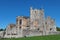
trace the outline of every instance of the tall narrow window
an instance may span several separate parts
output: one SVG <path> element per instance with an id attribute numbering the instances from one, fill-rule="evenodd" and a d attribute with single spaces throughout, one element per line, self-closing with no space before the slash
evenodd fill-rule
<path id="1" fill-rule="evenodd" d="M 50 32 L 52 29 L 53 28 L 50 28 Z"/>
<path id="2" fill-rule="evenodd" d="M 19 28 L 21 29 L 21 25 Z"/>
<path id="3" fill-rule="evenodd" d="M 22 23 L 22 19 L 20 19 L 20 26 Z"/>
<path id="4" fill-rule="evenodd" d="M 36 10 L 35 13 L 37 13 Z"/>

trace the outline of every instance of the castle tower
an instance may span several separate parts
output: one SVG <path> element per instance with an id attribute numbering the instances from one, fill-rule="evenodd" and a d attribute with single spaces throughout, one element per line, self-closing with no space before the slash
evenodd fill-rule
<path id="1" fill-rule="evenodd" d="M 44 32 L 45 29 L 46 31 L 45 26 L 45 21 L 44 14 L 44 10 L 42 9 L 38 10 L 40 9 L 33 9 L 31 6 L 30 11 L 30 18 L 31 26 L 30 24 L 31 29 L 38 29 L 43 32 Z"/>
<path id="2" fill-rule="evenodd" d="M 22 21 L 22 17 L 18 16 L 16 19 L 16 21 L 17 31 L 18 37 L 22 37 L 22 25 L 21 27 Z"/>
<path id="3" fill-rule="evenodd" d="M 54 20 L 50 17 L 48 16 L 46 20 L 46 30 L 48 33 L 51 32 L 56 32 L 56 29 L 55 20 Z"/>
<path id="4" fill-rule="evenodd" d="M 16 22 L 17 26 L 16 24 L 17 28 L 17 32 L 19 36 L 25 36 L 26 32 L 25 29 L 26 31 L 29 27 L 29 17 L 23 16 L 25 17 L 21 16 L 18 16 Z M 24 31 L 25 31 L 25 32 L 24 33 Z"/>

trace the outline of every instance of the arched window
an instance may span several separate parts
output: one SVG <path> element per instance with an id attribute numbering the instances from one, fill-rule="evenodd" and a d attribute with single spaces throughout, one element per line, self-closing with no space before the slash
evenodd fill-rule
<path id="1" fill-rule="evenodd" d="M 22 19 L 20 19 L 20 26 L 22 23 Z"/>
<path id="2" fill-rule="evenodd" d="M 19 28 L 21 29 L 21 25 Z"/>
<path id="3" fill-rule="evenodd" d="M 39 31 L 41 29 L 38 28 L 37 30 Z"/>
<path id="4" fill-rule="evenodd" d="M 50 32 L 52 29 L 53 28 L 50 28 Z"/>

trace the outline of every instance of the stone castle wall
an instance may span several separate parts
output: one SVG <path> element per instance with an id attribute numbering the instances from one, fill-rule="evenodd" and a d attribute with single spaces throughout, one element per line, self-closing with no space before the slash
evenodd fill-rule
<path id="1" fill-rule="evenodd" d="M 16 18 L 16 24 L 14 25 L 15 24 L 9 25 L 6 29 L 6 33 L 5 37 L 23 37 L 28 36 L 26 37 L 31 36 L 35 36 L 46 35 L 50 33 L 48 32 L 56 32 L 56 28 L 55 21 L 49 17 L 46 18 L 48 19 L 45 18 L 44 13 L 44 9 L 33 9 L 31 6 L 30 11 L 30 19 L 29 17 L 19 16 Z M 13 32 L 13 36 L 12 34 Z M 8 34 L 8 35 L 7 36 L 7 34 Z M 10 34 L 10 35 L 9 36 L 9 34 Z"/>

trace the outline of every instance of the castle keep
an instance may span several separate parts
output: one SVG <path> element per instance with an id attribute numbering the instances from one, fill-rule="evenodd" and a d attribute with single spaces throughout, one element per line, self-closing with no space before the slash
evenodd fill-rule
<path id="1" fill-rule="evenodd" d="M 44 13 L 44 9 L 33 9 L 31 6 L 30 8 L 30 17 L 22 16 L 20 16 L 16 17 L 16 24 L 9 24 L 7 27 L 5 32 L 6 32 L 5 36 L 4 37 L 8 38 L 13 37 L 17 37 L 15 38 L 21 37 L 25 37 L 36 36 L 45 35 L 49 35 L 51 31 L 52 32 L 56 32 L 56 29 L 55 20 L 53 20 L 52 17 L 51 19 L 49 15 L 47 18 L 45 18 Z"/>

